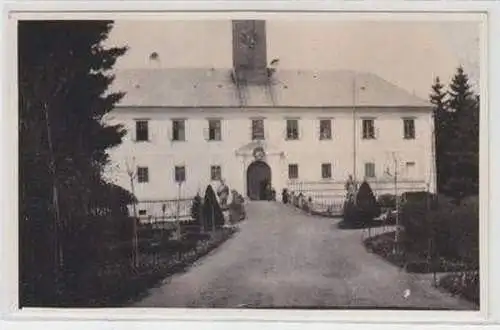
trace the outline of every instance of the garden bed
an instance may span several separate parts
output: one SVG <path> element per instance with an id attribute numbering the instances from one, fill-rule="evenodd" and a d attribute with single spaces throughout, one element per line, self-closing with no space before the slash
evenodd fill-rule
<path id="1" fill-rule="evenodd" d="M 442 277 L 439 281 L 439 287 L 440 287 L 454 295 L 457 295 L 467 300 L 479 305 L 480 300 L 479 276 L 478 272 L 464 272 L 466 273 L 450 274 L 446 275 Z"/>
<path id="2" fill-rule="evenodd" d="M 136 301 L 145 295 L 148 289 L 158 284 L 164 279 L 177 273 L 186 271 L 193 263 L 207 255 L 233 236 L 237 229 L 235 228 L 225 228 L 210 235 L 210 239 L 204 242 L 199 242 L 196 248 L 189 252 L 182 254 L 180 258 L 174 258 L 172 254 L 167 252 L 162 252 L 155 255 L 147 253 L 141 253 L 139 259 L 139 267 L 132 269 L 131 268 L 117 265 L 107 265 L 98 271 L 93 270 L 89 270 L 89 276 L 86 280 L 82 278 L 81 292 L 74 294 L 80 298 L 78 299 L 67 298 L 63 305 L 70 307 L 119 307 Z M 96 278 L 94 274 L 99 274 Z M 156 258 L 156 262 L 152 260 Z"/>
<path id="3" fill-rule="evenodd" d="M 427 257 L 424 253 L 411 253 L 407 252 L 399 253 L 394 253 L 395 241 L 395 232 L 389 232 L 383 234 L 374 236 L 366 239 L 364 242 L 365 247 L 369 252 L 377 254 L 394 265 L 404 269 L 411 273 L 452 272 L 473 271 L 464 264 L 453 260 L 449 260 L 445 258 L 440 258 L 431 265 Z"/>

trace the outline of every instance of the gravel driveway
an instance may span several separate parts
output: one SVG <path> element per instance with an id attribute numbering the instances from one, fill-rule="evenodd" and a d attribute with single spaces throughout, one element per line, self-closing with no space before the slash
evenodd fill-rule
<path id="1" fill-rule="evenodd" d="M 276 307 L 295 307 L 300 308 L 323 307 L 337 308 L 348 307 L 367 307 L 434 309 L 455 309 L 459 310 L 476 309 L 474 305 L 432 287 L 428 276 L 407 274 L 376 256 L 367 252 L 361 243 L 362 231 L 337 229 L 337 223 L 341 220 L 307 215 L 301 211 L 275 202 L 249 202 L 247 206 L 248 219 L 240 224 L 240 232 L 209 255 L 198 262 L 185 273 L 176 275 L 164 281 L 161 286 L 151 289 L 146 298 L 137 303 L 133 307 Z"/>

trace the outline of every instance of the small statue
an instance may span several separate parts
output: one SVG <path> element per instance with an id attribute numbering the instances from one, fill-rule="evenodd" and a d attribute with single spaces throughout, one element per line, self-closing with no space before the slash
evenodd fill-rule
<path id="1" fill-rule="evenodd" d="M 347 192 L 347 199 L 351 199 L 352 201 L 355 197 L 357 188 L 356 186 L 356 182 L 353 179 L 352 175 L 349 175 L 348 179 L 345 184 L 345 188 Z"/>
<path id="2" fill-rule="evenodd" d="M 222 179 L 221 178 L 219 187 L 217 191 L 217 194 L 219 198 L 221 206 L 223 209 L 227 206 L 227 203 L 229 195 L 229 189 L 224 180 Z"/>

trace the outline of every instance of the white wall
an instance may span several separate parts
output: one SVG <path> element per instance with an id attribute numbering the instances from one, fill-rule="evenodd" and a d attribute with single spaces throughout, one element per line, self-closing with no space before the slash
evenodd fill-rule
<path id="1" fill-rule="evenodd" d="M 284 152 L 284 156 L 268 155 L 266 160 L 272 168 L 273 185 L 279 193 L 281 189 L 289 185 L 288 174 L 288 163 L 299 163 L 299 182 L 309 182 L 309 187 L 338 187 L 353 171 L 353 118 L 351 109 L 176 109 L 115 109 L 106 119 L 111 123 L 122 123 L 129 131 L 122 144 L 110 151 L 112 163 L 107 172 L 109 179 L 130 190 L 130 182 L 126 170 L 126 162 L 130 167 L 146 165 L 149 169 L 149 183 L 135 183 L 135 192 L 139 199 L 171 199 L 178 195 L 178 187 L 174 183 L 174 165 L 186 165 L 186 181 L 181 190 L 181 197 L 192 197 L 198 190 L 202 192 L 210 182 L 210 165 L 222 166 L 222 175 L 230 187 L 246 195 L 246 169 L 253 159 L 235 156 L 235 151 L 251 141 L 251 118 L 264 117 L 266 140 L 276 149 Z M 394 171 L 393 151 L 398 159 L 398 169 L 402 180 L 410 180 L 405 171 L 405 162 L 415 162 L 412 180 L 420 181 L 420 186 L 430 180 L 432 157 L 432 121 L 430 112 L 420 111 L 385 109 L 357 109 L 357 143 L 357 178 L 362 179 L 364 175 L 364 162 L 376 163 L 376 181 L 393 181 L 383 174 L 387 167 Z M 186 142 L 171 141 L 172 128 L 171 119 L 186 118 Z M 149 119 L 150 142 L 135 142 L 135 119 Z M 208 134 L 208 118 L 222 118 L 222 141 L 205 141 Z M 375 117 L 376 140 L 361 140 L 362 117 Z M 285 141 L 286 121 L 288 117 L 299 118 L 300 139 L 295 141 Z M 332 118 L 333 140 L 319 140 L 319 118 Z M 415 116 L 416 140 L 403 140 L 403 117 Z M 332 180 L 321 179 L 321 163 L 332 163 Z M 327 182 L 318 186 L 317 182 Z M 431 190 L 435 184 L 431 181 Z"/>

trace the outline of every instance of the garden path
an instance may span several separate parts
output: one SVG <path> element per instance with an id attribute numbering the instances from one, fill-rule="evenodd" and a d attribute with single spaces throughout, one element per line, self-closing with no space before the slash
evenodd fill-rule
<path id="1" fill-rule="evenodd" d="M 247 207 L 247 219 L 240 224 L 240 232 L 209 255 L 196 263 L 186 272 L 167 279 L 159 286 L 150 290 L 147 296 L 133 307 L 233 307 L 260 307 L 335 308 L 352 307 L 374 308 L 445 309 L 466 310 L 476 308 L 473 304 L 432 287 L 429 277 L 409 274 L 366 251 L 362 243 L 362 230 L 338 229 L 340 219 L 312 216 L 290 206 L 274 202 L 248 202 Z"/>

